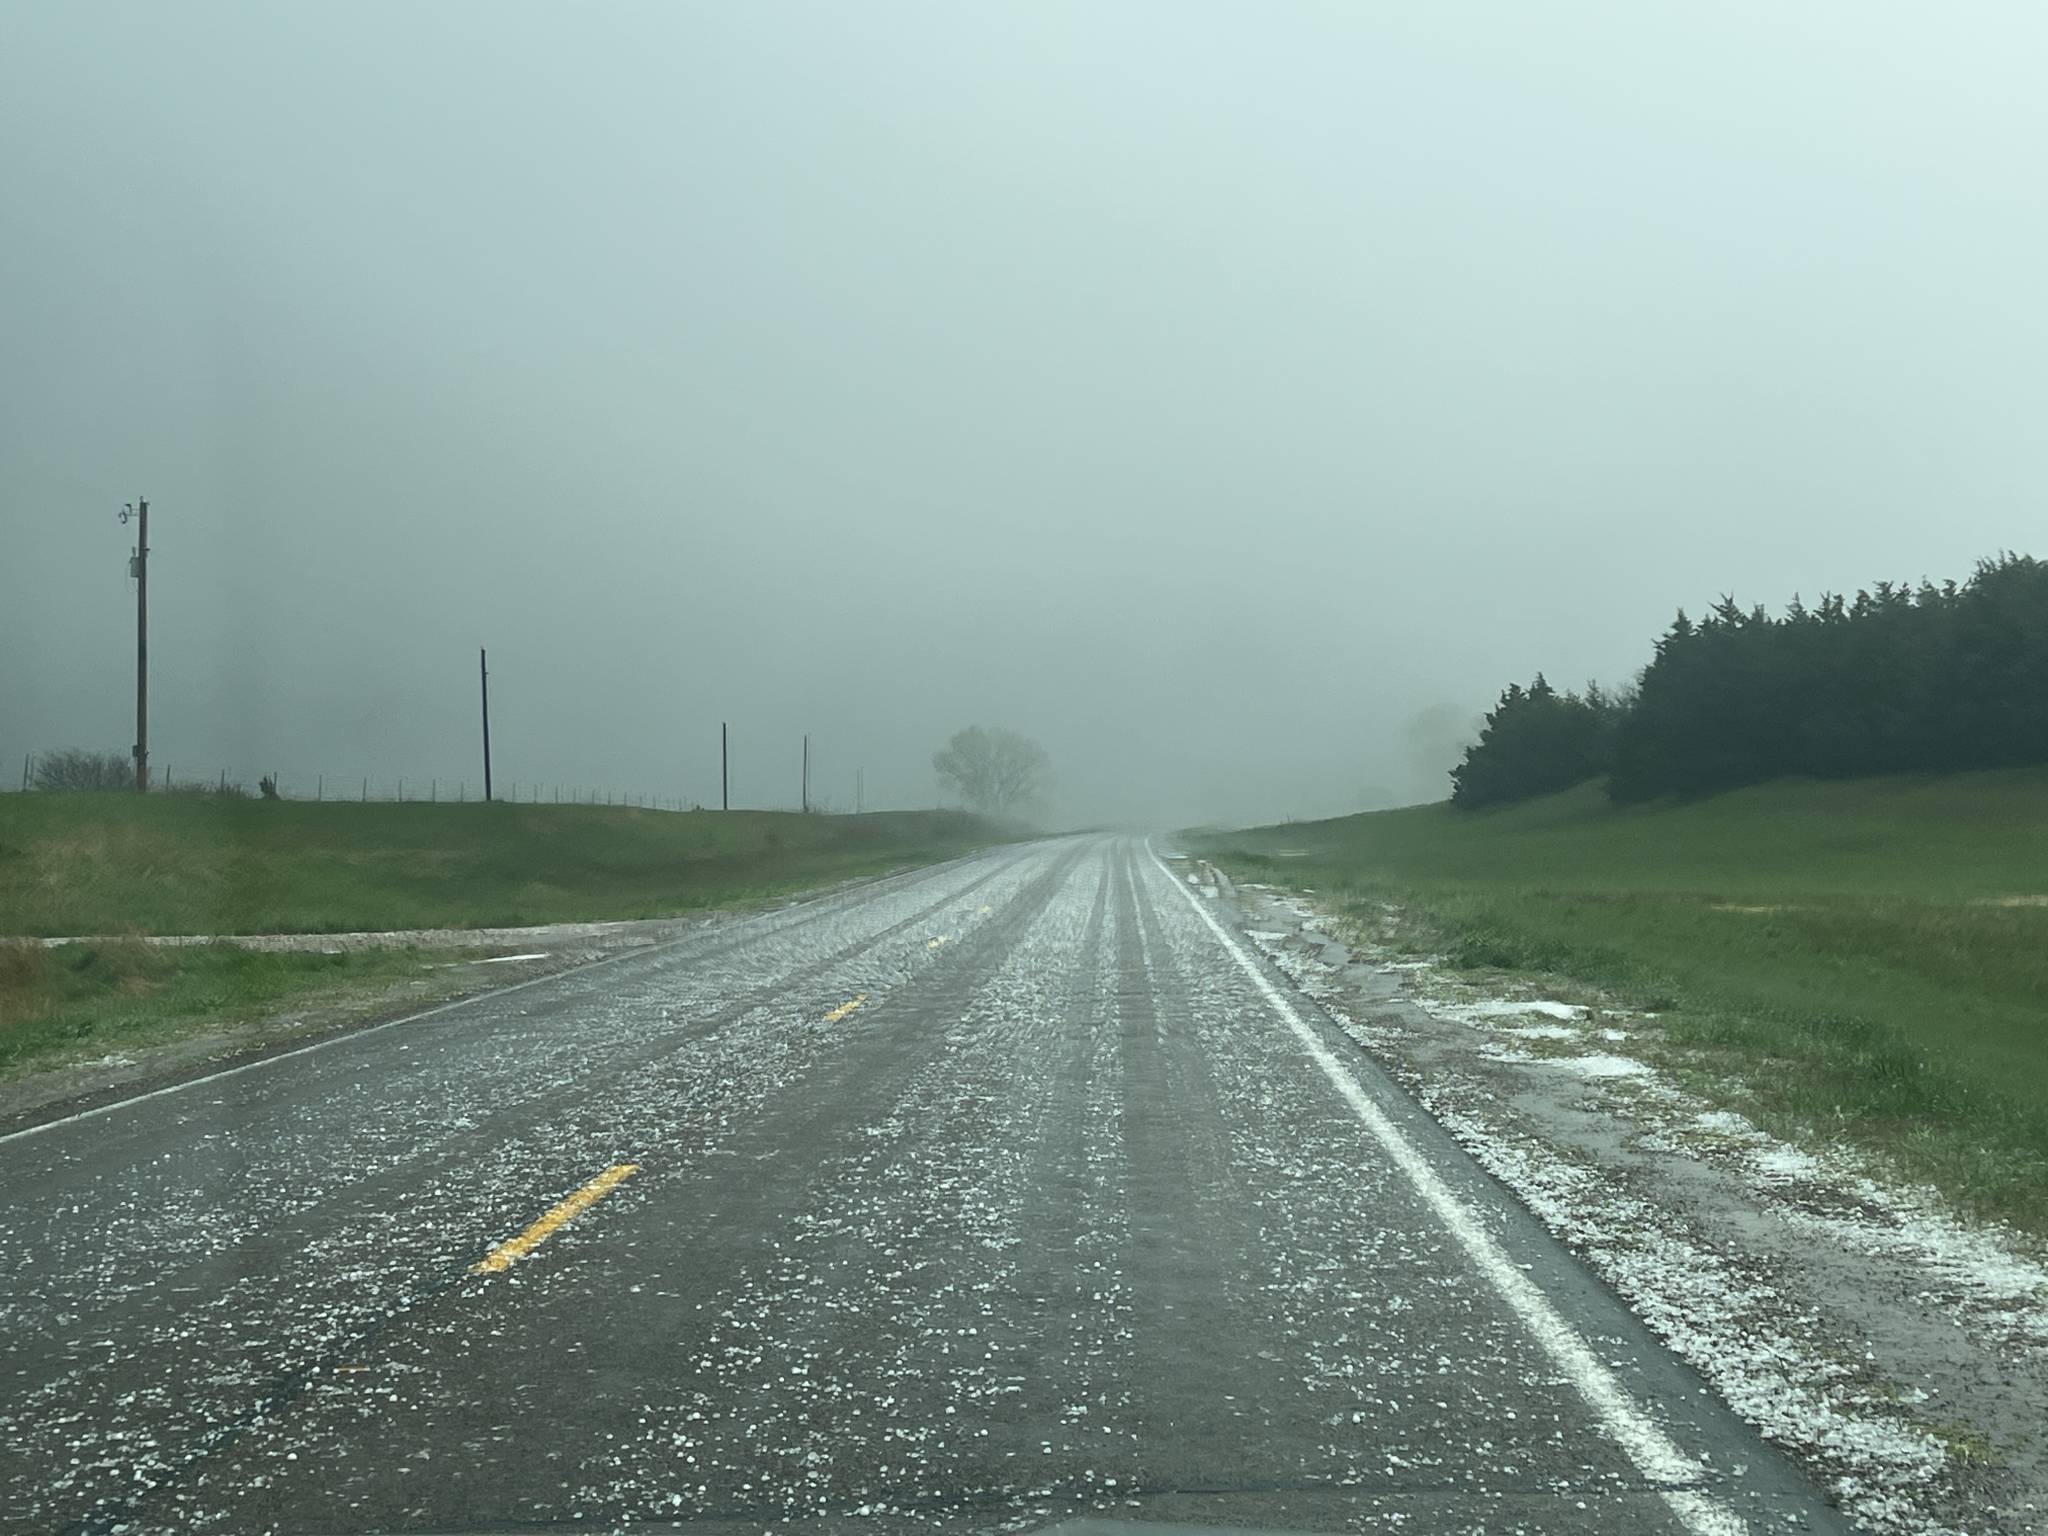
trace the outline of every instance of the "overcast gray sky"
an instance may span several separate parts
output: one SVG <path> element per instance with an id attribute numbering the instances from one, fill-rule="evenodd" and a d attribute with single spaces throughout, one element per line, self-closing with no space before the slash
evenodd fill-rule
<path id="1" fill-rule="evenodd" d="M 475 648 L 491 646 L 499 778 L 716 797 L 718 721 L 733 722 L 736 804 L 793 804 L 801 732 L 812 732 L 822 794 L 843 802 L 864 765 L 872 804 L 931 804 L 930 752 L 959 724 L 1009 724 L 1047 745 L 1068 817 L 1259 820 L 1441 796 L 1454 732 L 1512 678 L 1626 680 L 1677 607 L 1967 570 L 2000 546 L 2032 551 L 2048 472 L 2046 15 L 2036 4 L 1152 4 L 124 5 L 7 2 L 0 15 L 0 752 L 132 740 L 133 615 L 118 505 L 152 498 L 153 758 L 179 772 L 475 779 Z"/>

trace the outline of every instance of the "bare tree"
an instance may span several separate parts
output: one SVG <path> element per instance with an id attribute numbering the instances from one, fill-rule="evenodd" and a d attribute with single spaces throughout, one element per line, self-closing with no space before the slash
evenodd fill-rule
<path id="1" fill-rule="evenodd" d="M 988 814 L 1011 815 L 1043 797 L 1049 781 L 1050 759 L 1041 746 L 1026 736 L 1004 728 L 985 729 L 977 725 L 956 732 L 933 758 L 934 769 L 968 806 Z"/>
<path id="2" fill-rule="evenodd" d="M 34 784 L 37 789 L 48 792 L 111 792 L 134 789 L 136 771 L 129 755 L 116 751 L 100 752 L 72 748 L 40 754 L 34 763 Z"/>

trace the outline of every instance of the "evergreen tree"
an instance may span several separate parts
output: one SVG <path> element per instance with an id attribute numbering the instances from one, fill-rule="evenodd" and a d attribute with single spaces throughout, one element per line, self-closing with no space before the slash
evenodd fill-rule
<path id="1" fill-rule="evenodd" d="M 1609 788 L 1616 801 L 1709 792 L 1787 775 L 1830 777 L 2048 762 L 2048 564 L 2009 554 L 1980 564 L 1970 582 L 1910 585 L 1883 580 L 1849 598 L 1825 593 L 1813 609 L 1796 599 L 1779 619 L 1724 599 L 1695 627 L 1681 613 L 1641 676 L 1638 701 L 1618 731 Z"/>
<path id="2" fill-rule="evenodd" d="M 1614 697 L 1589 684 L 1586 696 L 1557 692 L 1540 672 L 1526 691 L 1512 683 L 1487 717 L 1479 741 L 1467 750 L 1463 762 L 1452 771 L 1454 804 L 1468 808 L 1511 802 L 1571 787 L 1605 771 L 1615 717 L 1622 706 Z"/>
<path id="3" fill-rule="evenodd" d="M 1829 777 L 2048 763 L 2048 563 L 2008 553 L 1980 564 L 1965 584 L 1879 582 L 1851 597 L 1825 592 L 1811 608 L 1796 596 L 1779 618 L 1724 596 L 1696 623 L 1680 610 L 1630 695 L 1619 699 L 1590 684 L 1583 695 L 1557 694 L 1540 674 L 1529 688 L 1511 685 L 1453 776 L 1455 804 L 1475 808 L 1550 793 L 1604 772 L 1615 801 L 1707 793 L 1788 775 Z"/>

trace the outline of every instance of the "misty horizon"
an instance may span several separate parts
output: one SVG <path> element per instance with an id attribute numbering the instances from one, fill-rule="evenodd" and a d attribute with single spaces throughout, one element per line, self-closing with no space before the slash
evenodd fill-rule
<path id="1" fill-rule="evenodd" d="M 2048 448 L 2031 426 L 2048 388 L 2031 291 L 2048 239 L 2033 157 L 2048 117 L 2032 78 L 2044 21 L 2019 6 L 1882 15 L 1846 5 L 1654 15 L 1623 7 L 1244 8 L 1137 5 L 1016 9 L 369 7 L 324 14 L 239 7 L 14 7 L 0 73 L 6 381 L 0 412 L 8 557 L 0 570 L 0 774 L 34 750 L 126 747 L 132 736 L 134 617 L 121 504 L 151 500 L 151 762 L 182 777 L 478 786 L 476 652 L 489 647 L 496 779 L 718 802 L 720 722 L 731 723 L 734 807 L 795 808 L 806 732 L 816 801 L 889 810 L 940 803 L 931 754 L 969 723 L 1021 730 L 1051 753 L 1056 823 L 1243 824 L 1439 799 L 1469 729 L 1509 681 L 1627 684 L 1676 610 L 1967 574 L 1997 549 L 2028 549 Z"/>

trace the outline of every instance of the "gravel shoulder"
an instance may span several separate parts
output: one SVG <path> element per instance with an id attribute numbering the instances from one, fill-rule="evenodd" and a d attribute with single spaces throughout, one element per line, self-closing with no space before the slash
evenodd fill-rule
<path id="1" fill-rule="evenodd" d="M 187 934 L 128 936 L 55 936 L 34 941 L 51 948 L 118 939 L 169 948 L 225 943 L 258 952 L 339 953 L 398 948 L 507 950 L 521 945 L 556 950 L 579 948 L 598 953 L 662 942 L 705 920 L 701 914 L 688 917 L 472 928 L 445 927 L 353 932 L 304 932 L 261 934 Z"/>
<path id="2" fill-rule="evenodd" d="M 370 933 L 257 935 L 223 938 L 207 935 L 167 936 L 144 941 L 170 948 L 222 942 L 250 950 L 328 953 L 407 948 L 419 954 L 418 974 L 403 980 L 351 981 L 307 993 L 251 1019 L 232 1024 L 204 1021 L 178 1038 L 59 1059 L 0 1081 L 0 1134 L 298 1049 L 337 1036 L 410 1018 L 456 1002 L 681 939 L 729 919 L 727 914 L 710 913 L 675 919 L 598 923 L 574 923 L 499 929 L 429 929 Z M 43 941 L 53 947 L 90 941 L 65 937 Z"/>
<path id="3" fill-rule="evenodd" d="M 1239 899 L 1258 944 L 1751 1424 L 1804 1465 L 1852 1517 L 1876 1532 L 2014 1533 L 2048 1531 L 2048 1254 L 2021 1233 L 1963 1221 L 1931 1191 L 1903 1185 L 1838 1145 L 1784 1141 L 1752 1124 L 1727 1086 L 1703 1079 L 1661 1041 L 1654 1014 L 1635 1013 L 1592 991 L 1504 973 L 1461 973 L 1399 944 L 1404 914 L 1389 906 L 1378 923 L 1339 918 L 1318 908 L 1312 894 L 1231 882 L 1203 865 L 1194 879 Z"/>
<path id="4" fill-rule="evenodd" d="M 201 1021 L 178 1038 L 37 1061 L 29 1071 L 0 1077 L 0 1135 L 295 1050 L 333 1037 L 408 1019 L 439 1008 L 569 970 L 678 942 L 751 915 L 857 895 L 862 889 L 896 884 L 915 870 L 836 881 L 788 899 L 744 902 L 669 918 L 574 922 L 483 928 L 446 927 L 326 933 L 119 935 L 117 940 L 173 949 L 219 944 L 256 952 L 334 954 L 389 950 L 418 950 L 419 973 L 400 981 L 352 981 L 305 993 L 249 1021 Z M 109 941 L 109 936 L 73 935 L 30 940 L 52 949 Z"/>

